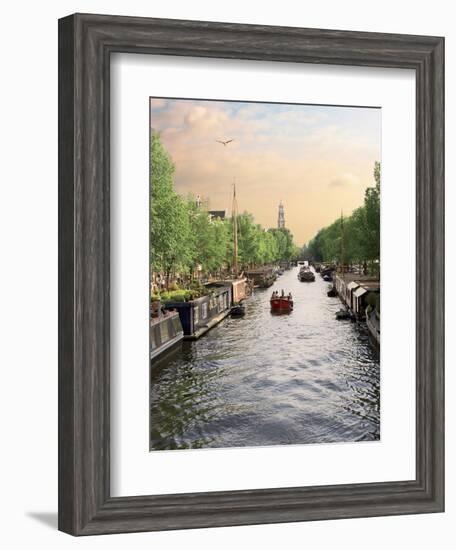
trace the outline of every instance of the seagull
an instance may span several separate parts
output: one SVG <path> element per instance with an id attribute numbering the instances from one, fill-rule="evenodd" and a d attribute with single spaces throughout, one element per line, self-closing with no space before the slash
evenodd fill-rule
<path id="1" fill-rule="evenodd" d="M 231 139 L 230 140 L 224 141 L 220 140 L 216 140 L 216 142 L 223 144 L 225 146 L 235 140 Z"/>

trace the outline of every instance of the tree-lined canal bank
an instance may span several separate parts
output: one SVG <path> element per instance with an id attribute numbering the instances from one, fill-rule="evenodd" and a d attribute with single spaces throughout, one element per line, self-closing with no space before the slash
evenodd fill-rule
<path id="1" fill-rule="evenodd" d="M 380 372 L 378 355 L 370 343 L 365 324 L 335 321 L 335 313 L 341 306 L 339 299 L 327 297 L 328 284 L 318 277 L 314 283 L 300 283 L 297 278 L 298 268 L 287 271 L 267 290 L 256 290 L 246 303 L 246 316 L 240 319 L 227 318 L 196 342 L 184 342 L 182 350 L 151 364 L 150 440 L 151 450 L 208 447 L 231 447 L 372 440 L 379 439 L 380 423 Z M 282 289 L 293 294 L 294 310 L 290 315 L 271 315 L 269 302 L 272 291 Z"/>

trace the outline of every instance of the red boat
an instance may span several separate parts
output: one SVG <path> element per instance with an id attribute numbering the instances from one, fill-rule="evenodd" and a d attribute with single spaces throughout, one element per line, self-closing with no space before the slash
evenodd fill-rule
<path id="1" fill-rule="evenodd" d="M 271 311 L 275 313 L 285 313 L 293 311 L 293 300 L 286 296 L 284 297 L 276 297 L 270 299 Z"/>

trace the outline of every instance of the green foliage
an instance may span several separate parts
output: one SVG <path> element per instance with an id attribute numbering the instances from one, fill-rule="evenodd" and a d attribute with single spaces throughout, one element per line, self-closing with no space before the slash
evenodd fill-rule
<path id="1" fill-rule="evenodd" d="M 365 216 L 365 224 L 364 228 L 366 232 L 365 247 L 366 258 L 371 259 L 378 259 L 380 256 L 380 164 L 376 161 L 374 171 L 375 187 L 366 189 L 364 202 Z"/>
<path id="2" fill-rule="evenodd" d="M 150 180 L 151 184 L 150 203 L 151 220 L 150 229 L 150 247 L 151 263 L 155 271 L 165 273 L 168 277 L 172 270 L 177 268 L 185 270 L 192 259 L 194 252 L 194 245 L 192 235 L 190 217 L 186 203 L 174 190 L 173 182 L 174 166 L 168 154 L 162 144 L 158 134 L 154 133 L 151 140 L 151 167 Z"/>
<path id="3" fill-rule="evenodd" d="M 267 230 L 274 236 L 277 246 L 276 257 L 277 260 L 286 260 L 288 261 L 294 259 L 297 255 L 296 247 L 293 242 L 293 237 L 289 229 L 285 228 L 275 228 Z"/>
<path id="4" fill-rule="evenodd" d="M 380 251 L 380 184 L 381 170 L 380 163 L 376 162 L 374 166 L 374 174 L 375 186 L 366 189 L 363 205 L 352 212 L 351 217 L 341 217 L 330 225 L 320 230 L 301 252 L 305 257 L 316 262 L 332 262 L 346 265 L 354 263 L 360 264 L 369 263 L 371 272 L 375 272 L 379 269 Z"/>
<path id="5" fill-rule="evenodd" d="M 173 291 L 181 290 L 179 289 L 179 285 L 177 283 L 173 282 L 174 283 L 170 283 L 168 287 L 168 290 Z"/>
<path id="6" fill-rule="evenodd" d="M 191 300 L 195 299 L 201 296 L 202 294 L 195 290 L 189 290 L 181 289 L 179 290 L 162 292 L 160 296 L 161 300 L 165 303 L 170 302 L 187 302 Z"/>
<path id="7" fill-rule="evenodd" d="M 228 269 L 233 265 L 233 219 L 212 219 L 208 213 L 209 207 L 207 203 L 198 204 L 193 196 L 183 197 L 177 194 L 174 189 L 174 164 L 161 142 L 159 134 L 153 133 L 151 141 L 151 172 L 150 176 L 151 188 L 151 230 L 151 249 L 150 258 L 153 271 L 165 275 L 167 283 L 171 273 L 187 274 L 191 277 L 195 272 L 214 273 Z M 273 263 L 282 260 L 291 260 L 298 257 L 300 250 L 293 242 L 293 237 L 288 229 L 274 229 L 266 230 L 258 224 L 250 213 L 245 212 L 237 217 L 238 239 L 238 264 L 240 269 Z M 167 290 L 179 290 L 168 285 Z M 202 293 L 204 289 L 198 288 L 196 292 Z"/>

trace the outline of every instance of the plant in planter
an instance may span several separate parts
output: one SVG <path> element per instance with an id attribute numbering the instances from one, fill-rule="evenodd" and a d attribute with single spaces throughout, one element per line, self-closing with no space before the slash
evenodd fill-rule
<path id="1" fill-rule="evenodd" d="M 182 289 L 180 290 L 169 291 L 161 293 L 161 298 L 163 302 L 186 302 L 193 299 L 192 291 Z"/>
<path id="2" fill-rule="evenodd" d="M 152 294 L 151 299 L 150 310 L 150 314 L 152 318 L 156 318 L 160 316 L 161 308 L 161 300 L 160 295 L 156 294 Z"/>

